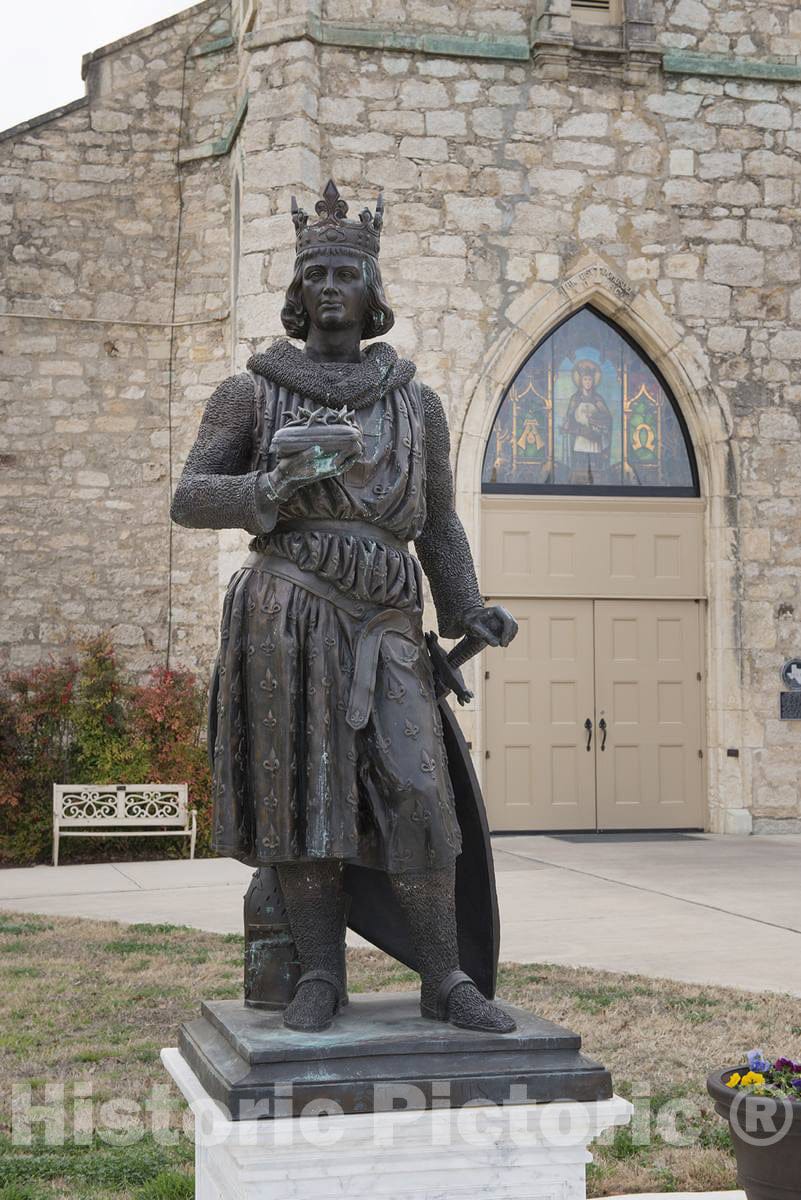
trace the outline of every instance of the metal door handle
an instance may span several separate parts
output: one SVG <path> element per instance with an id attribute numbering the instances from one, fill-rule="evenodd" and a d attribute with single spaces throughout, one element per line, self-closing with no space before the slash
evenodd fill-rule
<path id="1" fill-rule="evenodd" d="M 602 717 L 599 723 L 599 727 L 603 733 L 603 737 L 601 747 L 600 746 L 601 752 L 605 750 L 606 741 L 607 737 L 607 724 L 604 717 Z"/>
<path id="2" fill-rule="evenodd" d="M 587 732 L 587 741 L 586 750 L 591 751 L 592 735 L 592 722 L 589 717 L 585 720 L 584 727 Z"/>

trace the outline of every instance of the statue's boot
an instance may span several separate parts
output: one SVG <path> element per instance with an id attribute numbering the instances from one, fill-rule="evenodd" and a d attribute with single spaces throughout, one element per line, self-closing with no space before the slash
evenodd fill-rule
<path id="1" fill-rule="evenodd" d="M 516 1027 L 515 1022 L 500 1006 L 486 999 L 472 980 L 460 970 L 455 909 L 455 867 L 390 875 L 393 890 L 405 914 L 421 976 L 421 1011 L 423 1016 L 449 1022 L 462 1028 L 492 1032 L 511 1033 Z"/>
<path id="2" fill-rule="evenodd" d="M 327 1029 L 334 1016 L 347 1001 L 345 952 L 346 900 L 342 885 L 342 863 L 329 861 L 278 864 L 277 870 L 292 935 L 302 970 L 293 998 L 284 1013 L 284 1024 L 291 1029 L 313 1032 Z"/>

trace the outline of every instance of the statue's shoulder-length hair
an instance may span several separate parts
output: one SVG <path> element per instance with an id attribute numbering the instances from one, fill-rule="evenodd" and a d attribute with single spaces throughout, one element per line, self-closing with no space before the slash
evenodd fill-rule
<path id="1" fill-rule="evenodd" d="M 394 325 L 394 314 L 387 301 L 378 264 L 373 258 L 365 256 L 361 260 L 367 291 L 367 305 L 360 339 L 366 340 L 385 335 Z M 302 271 L 307 260 L 296 261 L 293 277 L 286 292 L 284 305 L 281 311 L 281 320 L 288 336 L 305 341 L 309 331 L 310 321 L 302 299 Z"/>

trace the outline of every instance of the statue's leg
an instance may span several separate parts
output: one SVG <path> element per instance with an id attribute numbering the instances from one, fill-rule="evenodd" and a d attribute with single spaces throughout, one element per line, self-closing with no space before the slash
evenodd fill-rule
<path id="1" fill-rule="evenodd" d="M 420 968 L 421 982 L 421 1010 L 425 1016 L 434 1016 L 463 1028 L 510 1033 L 515 1027 L 515 1023 L 502 1008 L 485 998 L 473 982 L 464 976 L 443 996 L 443 984 L 447 989 L 453 983 L 452 974 L 459 971 L 459 961 L 455 906 L 455 867 L 389 875 L 393 890 L 404 912 Z"/>
<path id="2" fill-rule="evenodd" d="M 277 869 L 290 927 L 303 974 L 298 982 L 294 996 L 284 1013 L 284 1023 L 290 1028 L 314 1032 L 326 1028 L 341 1005 L 346 1002 L 345 945 L 346 903 L 342 885 L 342 864 L 338 861 L 326 861 L 277 864 Z"/>

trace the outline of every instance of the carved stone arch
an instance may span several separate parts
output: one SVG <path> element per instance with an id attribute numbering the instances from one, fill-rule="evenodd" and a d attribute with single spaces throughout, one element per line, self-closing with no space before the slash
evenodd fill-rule
<path id="1" fill-rule="evenodd" d="M 726 397 L 711 386 L 702 345 L 694 335 L 675 324 L 655 297 L 640 293 L 597 255 L 587 255 L 558 283 L 535 286 L 515 299 L 498 321 L 496 340 L 473 377 L 466 384 L 467 405 L 458 440 L 455 468 L 457 503 L 479 564 L 481 560 L 481 474 L 485 448 L 504 392 L 524 361 L 555 327 L 585 305 L 591 305 L 630 337 L 644 351 L 664 377 L 685 420 L 695 453 L 704 512 L 705 578 L 708 609 L 706 644 L 706 755 L 709 828 L 716 832 L 748 833 L 752 827 L 742 758 L 727 757 L 726 747 L 741 745 L 745 717 L 741 669 L 739 574 L 737 512 L 737 468 L 731 445 L 732 416 Z M 470 731 L 483 758 L 483 739 L 480 691 Z"/>

